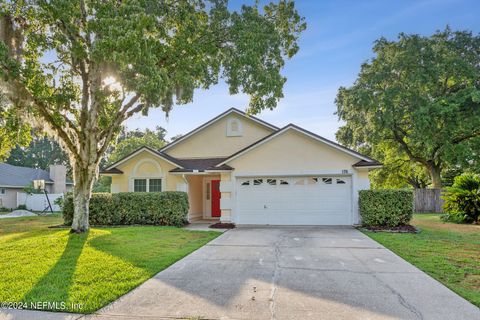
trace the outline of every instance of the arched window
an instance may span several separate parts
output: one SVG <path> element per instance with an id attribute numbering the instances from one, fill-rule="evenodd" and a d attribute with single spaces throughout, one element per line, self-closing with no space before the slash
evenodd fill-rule
<path id="1" fill-rule="evenodd" d="M 130 187 L 130 191 L 137 192 L 160 192 L 164 189 L 165 181 L 163 172 L 158 162 L 154 160 L 149 158 L 145 158 L 137 162 L 133 169 L 131 173 L 130 180 L 131 180 Z"/>

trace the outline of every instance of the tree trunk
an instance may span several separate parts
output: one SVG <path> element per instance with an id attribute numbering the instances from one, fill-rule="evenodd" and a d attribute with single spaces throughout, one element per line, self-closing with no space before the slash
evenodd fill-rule
<path id="1" fill-rule="evenodd" d="M 436 164 L 429 164 L 428 167 L 428 171 L 430 175 L 432 182 L 432 188 L 436 189 L 440 189 L 442 188 L 441 173 L 441 166 L 440 166 Z"/>
<path id="2" fill-rule="evenodd" d="M 71 232 L 80 233 L 88 231 L 89 227 L 89 206 L 94 178 L 96 175 L 96 168 L 85 168 L 76 164 L 73 166 L 74 176 L 74 189 L 73 193 L 74 213 L 73 220 L 71 228 Z"/>

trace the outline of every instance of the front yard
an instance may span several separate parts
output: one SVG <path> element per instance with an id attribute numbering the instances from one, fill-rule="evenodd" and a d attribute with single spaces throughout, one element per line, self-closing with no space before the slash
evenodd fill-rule
<path id="1" fill-rule="evenodd" d="M 416 214 L 411 223 L 422 230 L 419 234 L 400 234 L 364 232 L 369 236 L 430 275 L 472 303 L 480 307 L 480 225 L 462 225 L 442 222 L 437 214 Z"/>
<path id="2" fill-rule="evenodd" d="M 165 268 L 217 237 L 221 233 L 215 232 L 190 231 L 173 227 L 157 227 L 153 226 L 133 227 L 92 228 L 88 234 L 70 234 L 68 229 L 48 228 L 49 226 L 62 224 L 63 220 L 58 216 L 14 218 L 0 220 L 0 302 L 49 302 L 57 305 L 53 310 L 86 313 L 92 313 L 131 290 Z"/>

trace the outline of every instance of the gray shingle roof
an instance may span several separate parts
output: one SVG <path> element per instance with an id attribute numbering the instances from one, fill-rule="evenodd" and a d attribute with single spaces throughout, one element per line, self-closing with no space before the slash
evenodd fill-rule
<path id="1" fill-rule="evenodd" d="M 37 169 L 24 167 L 20 167 L 7 164 L 3 163 L 0 163 L 0 186 L 13 186 L 24 187 L 29 185 L 34 180 L 44 180 L 48 183 L 53 183 L 49 176 L 49 172 L 41 169 Z"/>
<path id="2" fill-rule="evenodd" d="M 228 166 L 223 166 L 221 169 L 214 166 L 227 158 L 203 158 L 199 159 L 176 159 L 183 167 L 183 169 L 177 167 L 169 172 L 192 172 L 197 169 L 199 172 L 203 172 L 206 170 L 232 170 L 232 168 Z"/>
<path id="3" fill-rule="evenodd" d="M 353 167 L 362 167 L 377 166 L 381 166 L 384 165 L 380 162 L 376 160 L 369 162 L 362 160 L 353 165 Z"/>

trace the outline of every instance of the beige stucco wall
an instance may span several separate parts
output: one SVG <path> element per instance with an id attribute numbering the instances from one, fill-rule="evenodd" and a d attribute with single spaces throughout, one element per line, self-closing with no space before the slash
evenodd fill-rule
<path id="1" fill-rule="evenodd" d="M 307 171 L 330 170 L 340 173 L 342 169 L 352 170 L 351 165 L 359 161 L 359 159 L 327 145 L 294 130 L 288 130 L 280 135 L 226 164 L 235 168 L 235 174 L 243 172 L 255 173 L 280 172 L 285 174 L 307 172 Z"/>
<path id="2" fill-rule="evenodd" d="M 221 174 L 221 200 L 222 222 L 235 221 L 235 182 L 236 176 L 249 175 L 264 175 L 268 174 L 277 175 L 315 174 L 342 174 L 342 170 L 348 170 L 348 174 L 352 175 L 353 209 L 355 213 L 354 223 L 359 222 L 358 211 L 358 190 L 369 188 L 368 170 L 356 170 L 351 166 L 361 159 L 327 145 L 299 132 L 291 129 L 253 149 L 228 163 L 236 170 Z M 224 121 L 214 124 L 204 132 L 200 132 L 191 138 L 167 151 L 172 156 L 189 158 L 204 157 L 227 156 L 252 143 L 271 132 L 250 120 L 242 120 L 244 137 L 225 137 L 227 117 Z M 139 154 L 117 167 L 125 173 L 121 175 L 112 175 L 112 192 L 124 192 L 131 191 L 132 179 L 136 177 L 161 177 L 164 182 L 164 191 L 172 191 L 177 190 L 177 186 L 186 183 L 181 175 L 172 175 L 168 172 L 176 166 L 146 151 Z M 202 218 L 203 212 L 203 179 L 207 176 L 186 176 L 188 181 L 188 188 L 190 205 L 190 219 Z"/>
<path id="3" fill-rule="evenodd" d="M 359 223 L 358 204 L 358 191 L 369 188 L 368 169 L 357 170 L 351 166 L 360 160 L 360 159 L 335 148 L 327 145 L 297 131 L 293 130 L 288 130 L 282 134 L 233 160 L 228 163 L 226 163 L 236 169 L 231 173 L 235 176 L 250 175 L 279 175 L 312 174 L 342 174 L 342 170 L 348 170 L 348 174 L 352 176 L 352 207 L 354 214 L 354 219 L 353 223 Z M 233 188 L 233 191 L 229 193 L 230 197 L 230 204 L 226 204 L 225 207 L 230 205 L 231 210 L 222 210 L 222 220 L 227 220 L 235 221 L 235 182 L 231 186 L 227 183 L 225 189 Z M 225 211 L 226 218 L 223 219 L 223 212 Z"/>
<path id="4" fill-rule="evenodd" d="M 358 186 L 358 190 L 361 190 L 370 189 L 369 170 L 367 169 L 361 169 L 357 171 Z"/>
<path id="5" fill-rule="evenodd" d="M 162 178 L 162 191 L 177 191 L 177 183 L 184 183 L 183 177 L 169 174 L 169 171 L 177 167 L 174 165 L 154 155 L 147 151 L 142 151 L 142 152 L 116 167 L 124 173 L 122 174 L 112 175 L 112 181 L 111 190 L 113 193 L 118 192 L 126 192 L 133 191 L 132 186 L 132 182 L 133 178 Z"/>
<path id="6" fill-rule="evenodd" d="M 189 214 L 189 219 L 193 220 L 198 219 L 202 219 L 204 210 L 203 205 L 203 176 L 187 176 L 188 186 L 189 203 L 190 207 Z"/>
<path id="7" fill-rule="evenodd" d="M 226 157 L 272 133 L 274 131 L 248 118 L 234 114 L 231 114 L 210 125 L 181 142 L 165 150 L 169 155 L 180 158 L 197 158 L 220 157 Z M 239 137 L 227 137 L 227 124 L 230 118 L 238 119 L 241 123 L 243 135 Z"/>

